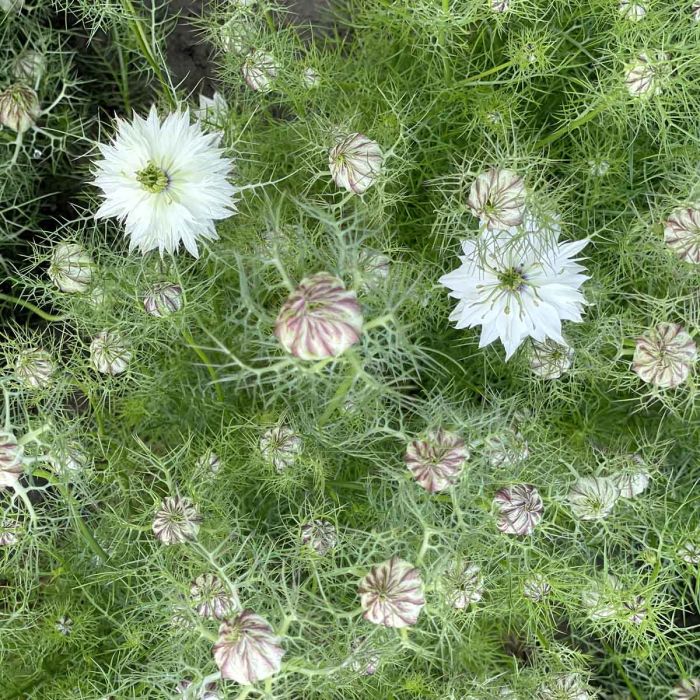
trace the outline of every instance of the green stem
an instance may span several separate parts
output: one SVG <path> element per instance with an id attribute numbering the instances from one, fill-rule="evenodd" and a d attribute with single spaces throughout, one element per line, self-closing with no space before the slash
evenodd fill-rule
<path id="1" fill-rule="evenodd" d="M 2 293 L 0 293 L 0 300 L 10 302 L 25 308 L 37 315 L 44 320 L 50 322 L 56 322 L 63 321 L 69 318 L 67 315 L 53 315 L 44 311 L 32 303 L 16 297 Z"/>
<path id="2" fill-rule="evenodd" d="M 541 148 L 552 143 L 565 135 L 591 121 L 608 108 L 609 104 L 609 100 L 603 100 L 596 106 L 594 106 L 585 111 L 577 118 L 561 127 L 546 137 L 542 139 L 535 144 L 535 148 Z"/>
<path id="3" fill-rule="evenodd" d="M 187 344 L 197 355 L 205 366 L 212 380 L 212 382 L 216 395 L 220 402 L 224 402 L 224 397 L 223 392 L 220 386 L 218 377 L 214 368 L 205 352 L 201 348 L 197 346 L 191 333 L 187 328 L 183 332 L 183 336 Z"/>
<path id="4" fill-rule="evenodd" d="M 92 552 L 103 561 L 109 561 L 109 554 L 102 548 L 90 531 L 79 513 L 77 509 L 75 500 L 65 485 L 56 483 L 64 498 L 68 505 L 77 528 L 79 532 Z"/>

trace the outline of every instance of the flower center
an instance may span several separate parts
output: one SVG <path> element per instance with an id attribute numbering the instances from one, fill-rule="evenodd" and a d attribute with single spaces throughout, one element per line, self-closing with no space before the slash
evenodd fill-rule
<path id="1" fill-rule="evenodd" d="M 153 193 L 159 193 L 166 189 L 169 183 L 169 178 L 164 170 L 151 161 L 146 167 L 136 173 L 136 179 L 146 191 Z"/>
<path id="2" fill-rule="evenodd" d="M 523 275 L 521 267 L 511 267 L 497 274 L 500 288 L 506 291 L 513 292 L 520 291 L 525 284 L 526 280 Z"/>

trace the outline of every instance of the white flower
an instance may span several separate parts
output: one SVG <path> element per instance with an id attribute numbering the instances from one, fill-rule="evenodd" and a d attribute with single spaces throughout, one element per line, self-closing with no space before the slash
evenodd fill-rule
<path id="1" fill-rule="evenodd" d="M 228 113 L 228 105 L 224 97 L 216 90 L 211 98 L 201 94 L 199 96 L 199 107 L 193 111 L 194 117 L 205 124 L 220 129 L 225 126 Z"/>
<path id="2" fill-rule="evenodd" d="M 536 488 L 527 484 L 518 484 L 513 486 L 502 488 L 494 495 L 493 502 L 499 512 L 497 524 L 499 530 L 507 534 L 524 535 L 531 534 L 542 518 L 544 507 L 542 500 Z"/>
<path id="3" fill-rule="evenodd" d="M 501 433 L 489 436 L 484 440 L 484 450 L 490 466 L 494 468 L 509 467 L 514 466 L 527 459 L 529 455 L 529 446 L 522 434 L 511 429 L 505 429 Z"/>
<path id="4" fill-rule="evenodd" d="M 15 374 L 20 381 L 27 387 L 31 389 L 36 389 L 45 387 L 49 385 L 54 372 L 54 364 L 50 354 L 46 351 L 40 348 L 34 347 L 29 347 L 21 350 L 17 355 L 14 366 Z"/>
<path id="5" fill-rule="evenodd" d="M 271 55 L 265 53 L 260 51 L 254 50 L 248 55 L 242 67 L 242 71 L 244 79 L 247 85 L 253 90 L 265 93 L 269 92 L 272 88 L 272 83 L 277 76 L 278 68 L 274 59 Z"/>
<path id="6" fill-rule="evenodd" d="M 221 672 L 222 679 L 233 680 L 242 685 L 249 685 L 273 675 L 280 671 L 282 658 L 285 652 L 281 645 L 281 638 L 275 635 L 273 628 L 265 619 L 250 610 L 245 610 L 231 620 L 220 625 L 218 640 L 213 648 L 214 659 Z"/>
<path id="7" fill-rule="evenodd" d="M 611 513 L 620 495 L 619 491 L 612 478 L 602 477 L 583 477 L 578 480 L 569 491 L 568 499 L 571 510 L 576 517 L 582 520 L 596 520 L 605 518 Z"/>
<path id="8" fill-rule="evenodd" d="M 409 443 L 404 457 L 406 465 L 413 475 L 419 485 L 430 493 L 434 493 L 444 490 L 457 482 L 462 471 L 464 464 L 470 455 L 463 439 L 457 435 L 440 428 L 429 432 L 424 439 L 416 439 Z"/>
<path id="9" fill-rule="evenodd" d="M 282 306 L 276 320 L 274 334 L 287 352 L 303 360 L 316 360 L 339 356 L 360 340 L 363 322 L 363 314 L 354 290 L 347 290 L 342 281 L 326 272 L 320 272 L 303 279 Z"/>
<path id="10" fill-rule="evenodd" d="M 0 491 L 6 488 L 15 486 L 23 472 L 24 452 L 23 448 L 12 433 L 0 429 Z"/>
<path id="11" fill-rule="evenodd" d="M 263 458 L 280 472 L 294 465 L 303 449 L 303 443 L 302 438 L 289 428 L 285 426 L 278 426 L 266 430 L 261 437 L 259 443 L 259 447 Z"/>
<path id="12" fill-rule="evenodd" d="M 131 358 L 131 354 L 127 349 L 121 337 L 116 333 L 108 331 L 102 331 L 91 341 L 90 348 L 91 362 L 97 371 L 104 374 L 117 375 L 123 373 L 126 369 Z"/>
<path id="13" fill-rule="evenodd" d="M 26 81 L 35 82 L 41 79 L 45 70 L 46 65 L 46 61 L 43 55 L 33 50 L 26 50 L 17 56 L 12 64 L 12 73 L 14 78 L 21 81 L 26 80 Z"/>
<path id="14" fill-rule="evenodd" d="M 361 580 L 358 590 L 365 619 L 375 624 L 396 628 L 401 628 L 416 624 L 419 614 L 425 603 L 422 582 L 419 571 L 408 562 L 395 556 L 393 558 L 372 567 L 368 574 Z"/>
<path id="15" fill-rule="evenodd" d="M 633 2 L 630 0 L 620 0 L 619 9 L 620 14 L 626 19 L 636 22 L 642 20 L 646 15 L 646 7 L 640 3 Z"/>
<path id="16" fill-rule="evenodd" d="M 56 244 L 52 250 L 50 262 L 47 273 L 52 282 L 62 291 L 68 293 L 81 293 L 87 290 L 91 283 L 94 264 L 91 257 L 81 245 L 64 241 Z"/>
<path id="17" fill-rule="evenodd" d="M 337 535 L 335 526 L 328 521 L 316 519 L 303 525 L 301 529 L 301 543 L 311 548 L 320 556 L 324 556 L 328 551 L 336 546 L 337 542 Z"/>
<path id="18" fill-rule="evenodd" d="M 463 609 L 481 600 L 484 593 L 484 581 L 481 573 L 481 569 L 478 565 L 467 562 L 458 562 L 447 572 L 443 585 L 446 590 L 447 603 L 455 609 Z"/>
<path id="19" fill-rule="evenodd" d="M 673 697 L 677 700 L 700 700 L 700 678 L 692 678 L 688 679 L 684 679 L 677 684 L 672 691 Z"/>
<path id="20" fill-rule="evenodd" d="M 17 83 L 9 87 L 0 93 L 0 124 L 18 133 L 23 133 L 35 124 L 41 113 L 40 106 L 36 92 L 30 87 Z"/>
<path id="21" fill-rule="evenodd" d="M 158 318 L 167 316 L 177 312 L 182 308 L 182 289 L 179 285 L 168 282 L 161 282 L 150 287 L 144 296 L 143 302 L 145 311 L 150 315 Z"/>
<path id="22" fill-rule="evenodd" d="M 476 240 L 464 240 L 462 246 L 464 255 L 460 257 L 462 264 L 458 269 L 441 277 L 439 283 L 451 290 L 450 296 L 459 300 L 450 317 L 458 329 L 482 326 L 479 348 L 483 348 L 500 337 L 508 360 L 527 337 L 543 342 L 548 338 L 565 346 L 561 325 L 562 320 L 581 321 L 581 311 L 586 302 L 579 288 L 587 278 L 575 257 L 588 243 L 588 239 L 559 243 L 559 225 L 541 227 L 529 216 L 521 231 L 514 228 L 507 230 L 482 230 Z"/>
<path id="23" fill-rule="evenodd" d="M 171 113 L 161 122 L 153 106 L 146 120 L 135 114 L 132 122 L 117 119 L 117 134 L 110 145 L 100 145 L 103 160 L 96 163 L 95 184 L 103 191 L 104 201 L 96 213 L 96 218 L 115 217 L 124 224 L 130 250 L 137 248 L 143 253 L 156 249 L 173 253 L 179 249 L 180 240 L 193 256 L 198 256 L 197 239 L 202 238 L 215 240 L 217 236 L 213 221 L 226 218 L 235 212 L 234 195 L 238 190 L 226 180 L 233 164 L 217 146 L 220 135 L 203 133 L 200 123 L 190 124 L 188 111 Z"/>
<path id="24" fill-rule="evenodd" d="M 551 593 L 551 586 L 544 576 L 540 574 L 536 574 L 526 580 L 523 586 L 523 596 L 534 602 L 538 602 Z"/>
<path id="25" fill-rule="evenodd" d="M 691 336 L 681 325 L 664 322 L 647 331 L 637 340 L 633 358 L 632 369 L 643 381 L 650 383 L 661 388 L 673 388 L 685 382 L 688 378 L 693 364 L 697 357 L 697 347 Z"/>
<path id="26" fill-rule="evenodd" d="M 155 536 L 162 542 L 167 545 L 186 542 L 195 539 L 198 533 L 200 525 L 202 519 L 196 507 L 187 498 L 175 497 L 168 497 L 163 500 L 155 516 L 152 526 Z"/>
<path id="27" fill-rule="evenodd" d="M 653 96 L 662 93 L 662 88 L 659 82 L 661 71 L 660 63 L 668 60 L 667 54 L 659 53 L 656 58 L 656 62 L 652 62 L 648 54 L 643 52 L 639 54 L 636 62 L 628 66 L 625 78 L 625 84 L 630 94 L 634 97 Z"/>
<path id="28" fill-rule="evenodd" d="M 237 594 L 229 590 L 218 577 L 208 572 L 195 578 L 190 587 L 190 599 L 195 607 L 196 611 L 201 617 L 223 619 L 233 610 L 241 607 Z"/>
<path id="29" fill-rule="evenodd" d="M 574 350 L 566 345 L 562 345 L 547 339 L 544 343 L 532 340 L 532 353 L 530 359 L 530 367 L 533 373 L 540 378 L 549 380 L 560 378 L 571 366 L 574 354 Z"/>
<path id="30" fill-rule="evenodd" d="M 73 621 L 69 616 L 63 615 L 56 621 L 55 626 L 56 630 L 63 636 L 67 636 L 71 634 L 73 626 Z"/>
<path id="31" fill-rule="evenodd" d="M 329 151 L 329 165 L 332 178 L 337 186 L 355 194 L 363 194 L 373 185 L 379 174 L 383 164 L 384 156 L 378 143 L 359 133 L 355 133 L 337 139 L 336 145 Z"/>
<path id="32" fill-rule="evenodd" d="M 480 219 L 480 223 L 489 228 L 501 229 L 519 225 L 523 222 L 525 211 L 525 203 L 526 193 L 523 178 L 515 173 L 506 169 L 494 168 L 479 174 L 472 184 L 467 202 L 473 214 Z"/>
<path id="33" fill-rule="evenodd" d="M 686 207 L 673 210 L 664 225 L 664 239 L 666 244 L 683 260 L 690 263 L 700 264 L 700 208 L 694 207 Z"/>

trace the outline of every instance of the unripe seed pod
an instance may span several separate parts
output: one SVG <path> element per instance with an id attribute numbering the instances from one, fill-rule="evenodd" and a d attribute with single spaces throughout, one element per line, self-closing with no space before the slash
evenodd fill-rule
<path id="1" fill-rule="evenodd" d="M 167 282 L 161 282 L 154 285 L 146 292 L 143 302 L 145 311 L 152 316 L 160 318 L 174 313 L 178 311 L 182 308 L 182 289 L 179 285 Z"/>
<path id="2" fill-rule="evenodd" d="M 329 165 L 332 178 L 337 186 L 355 194 L 362 194 L 374 184 L 382 168 L 384 157 L 381 149 L 378 143 L 359 133 L 355 133 L 339 138 L 335 146 L 329 151 Z"/>
<path id="3" fill-rule="evenodd" d="M 61 291 L 69 293 L 80 293 L 86 291 L 90 285 L 92 280 L 93 262 L 86 250 L 79 244 L 67 242 L 60 242 L 54 246 L 48 270 L 48 276 Z"/>
<path id="4" fill-rule="evenodd" d="M 26 50 L 17 56 L 13 62 L 12 67 L 12 73 L 15 79 L 32 83 L 41 79 L 45 70 L 46 65 L 46 61 L 43 55 L 36 51 L 30 50 Z"/>
<path id="5" fill-rule="evenodd" d="M 30 347 L 21 350 L 17 356 L 14 367 L 16 377 L 27 387 L 31 389 L 36 389 L 45 387 L 49 385 L 54 372 L 54 364 L 50 354 L 46 351 L 37 347 Z"/>
<path id="6" fill-rule="evenodd" d="M 0 124 L 18 133 L 23 133 L 33 126 L 40 115 L 41 110 L 37 94 L 33 89 L 20 83 L 15 83 L 0 93 Z"/>
<path id="7" fill-rule="evenodd" d="M 108 331 L 102 331 L 91 341 L 90 348 L 91 362 L 97 371 L 104 374 L 117 375 L 123 373 L 126 369 L 131 358 L 131 354 L 127 349 L 123 342 L 121 337 L 116 333 Z"/>

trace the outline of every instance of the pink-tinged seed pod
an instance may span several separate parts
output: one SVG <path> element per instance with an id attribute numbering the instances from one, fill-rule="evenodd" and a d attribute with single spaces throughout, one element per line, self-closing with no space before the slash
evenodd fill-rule
<path id="1" fill-rule="evenodd" d="M 637 341 L 633 358 L 632 369 L 642 380 L 661 388 L 674 388 L 685 382 L 688 378 L 692 367 L 697 357 L 697 347 L 691 336 L 681 325 L 664 322 L 645 332 Z"/>
<path id="2" fill-rule="evenodd" d="M 294 356 L 304 360 L 316 360 L 339 356 L 360 340 L 364 318 L 355 291 L 346 289 L 342 281 L 326 272 L 320 272 L 304 279 L 283 305 L 278 315 L 275 325 L 275 335 L 285 350 Z"/>
<path id="3" fill-rule="evenodd" d="M 409 443 L 405 455 L 405 462 L 418 484 L 431 493 L 439 492 L 456 483 L 460 476 L 465 462 L 470 456 L 463 439 L 454 434 L 439 428 L 438 430 L 430 431 L 425 439 L 417 439 Z"/>
<path id="4" fill-rule="evenodd" d="M 486 226 L 490 229 L 497 229 L 520 225 L 524 221 L 526 193 L 523 178 L 515 173 L 506 169 L 494 168 L 479 174 L 472 184 L 467 202 L 473 214 L 480 219 L 481 224 Z"/>
<path id="5" fill-rule="evenodd" d="M 698 700 L 700 697 L 700 678 L 691 678 L 682 680 L 673 688 L 672 695 L 677 700 Z"/>
<path id="6" fill-rule="evenodd" d="M 213 648 L 213 655 L 223 679 L 235 681 L 242 685 L 249 685 L 278 673 L 281 667 L 282 658 L 285 652 L 281 645 L 281 638 L 276 635 L 271 625 L 262 617 L 247 609 L 243 611 L 234 618 L 221 624 L 218 639 Z"/>
<path id="7" fill-rule="evenodd" d="M 480 565 L 461 561 L 454 564 L 445 577 L 444 586 L 448 605 L 456 609 L 465 609 L 470 605 L 479 601 L 483 598 L 485 587 Z"/>
<path id="8" fill-rule="evenodd" d="M 666 244 L 684 261 L 695 264 L 700 264 L 700 209 L 695 207 L 686 207 L 673 210 L 664 225 L 664 239 Z"/>
<path id="9" fill-rule="evenodd" d="M 20 527 L 19 523 L 14 520 L 7 519 L 0 521 L 0 546 L 12 546 L 16 544 L 18 540 L 18 534 Z M 1 485 L 0 489 L 2 489 Z"/>
<path id="10" fill-rule="evenodd" d="M 90 345 L 90 351 L 91 361 L 95 369 L 100 373 L 112 375 L 119 375 L 125 371 L 131 358 L 131 354 L 127 349 L 120 335 L 114 332 L 106 331 L 102 331 L 93 339 Z"/>
<path id="11" fill-rule="evenodd" d="M 374 184 L 381 171 L 384 158 L 382 150 L 378 143 L 359 133 L 355 133 L 339 138 L 329 153 L 329 166 L 332 178 L 337 186 L 355 194 L 363 194 Z"/>
<path id="12" fill-rule="evenodd" d="M 33 89 L 25 85 L 18 83 L 10 86 L 0 93 L 0 123 L 7 128 L 19 133 L 23 133 L 33 126 L 41 114 L 41 110 L 37 94 Z"/>
<path id="13" fill-rule="evenodd" d="M 24 453 L 23 448 L 12 433 L 5 431 L 0 431 L 0 491 L 6 488 L 12 488 L 18 481 L 23 472 L 23 463 Z"/>
<path id="14" fill-rule="evenodd" d="M 395 628 L 401 628 L 416 624 L 419 614 L 425 603 L 420 573 L 413 565 L 395 555 L 393 558 L 372 567 L 368 574 L 361 580 L 358 590 L 365 619 L 375 624 Z"/>
<path id="15" fill-rule="evenodd" d="M 578 480 L 569 491 L 568 499 L 571 510 L 575 517 L 581 520 L 598 520 L 607 517 L 612 511 L 620 495 L 619 491 L 613 480 L 607 477 L 583 477 Z"/>
<path id="16" fill-rule="evenodd" d="M 148 290 L 144 296 L 143 303 L 145 311 L 150 315 L 158 318 L 167 316 L 177 312 L 182 308 L 182 289 L 179 285 L 168 282 L 162 282 L 154 285 Z"/>
<path id="17" fill-rule="evenodd" d="M 252 90 L 264 93 L 271 92 L 273 80 L 277 77 L 278 67 L 273 57 L 263 52 L 255 50 L 250 53 L 243 64 L 242 71 L 245 82 Z"/>
<path id="18" fill-rule="evenodd" d="M 51 355 L 46 351 L 37 347 L 28 347 L 19 351 L 16 358 L 14 368 L 17 379 L 29 389 L 39 389 L 49 385 L 54 372 L 54 364 Z"/>
<path id="19" fill-rule="evenodd" d="M 215 574 L 207 573 L 196 577 L 190 587 L 190 599 L 197 613 L 204 618 L 210 618 L 223 619 L 232 611 L 240 608 L 240 602 L 236 593 L 229 590 Z"/>
<path id="20" fill-rule="evenodd" d="M 494 497 L 493 502 L 499 511 L 498 515 L 497 526 L 500 531 L 507 534 L 522 535 L 530 535 L 542 518 L 544 508 L 542 500 L 536 488 L 527 484 L 519 484 L 500 489 Z"/>
<path id="21" fill-rule="evenodd" d="M 363 248 L 360 252 L 358 258 L 358 270 L 362 278 L 362 291 L 366 293 L 381 287 L 385 282 L 389 274 L 390 266 L 391 261 L 389 257 L 377 251 L 367 248 Z"/>
<path id="22" fill-rule="evenodd" d="M 335 526 L 328 521 L 317 519 L 303 525 L 301 529 L 301 541 L 302 545 L 307 546 L 314 550 L 318 555 L 323 556 L 331 549 L 335 547 L 337 543 L 337 534 Z"/>
<path id="23" fill-rule="evenodd" d="M 154 533 L 157 539 L 167 545 L 187 542 L 195 539 L 198 533 L 200 525 L 202 519 L 196 507 L 187 498 L 175 497 L 168 497 L 163 500 L 155 516 L 152 527 Z"/>

